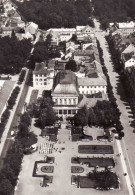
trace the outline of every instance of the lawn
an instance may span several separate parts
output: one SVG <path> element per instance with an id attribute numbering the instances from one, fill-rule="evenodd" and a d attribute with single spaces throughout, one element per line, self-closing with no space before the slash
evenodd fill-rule
<path id="1" fill-rule="evenodd" d="M 114 159 L 112 158 L 85 158 L 73 157 L 71 160 L 72 163 L 77 164 L 88 164 L 89 167 L 97 167 L 95 166 L 102 167 L 113 167 L 115 166 Z"/>
<path id="2" fill-rule="evenodd" d="M 111 145 L 79 145 L 78 148 L 78 152 L 82 154 L 113 154 L 114 153 L 113 148 Z"/>

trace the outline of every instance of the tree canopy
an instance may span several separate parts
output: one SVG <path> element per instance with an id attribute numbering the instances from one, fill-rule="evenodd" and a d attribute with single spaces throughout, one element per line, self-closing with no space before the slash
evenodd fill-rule
<path id="1" fill-rule="evenodd" d="M 11 37 L 5 36 L 7 37 L 0 37 L 0 74 L 15 74 L 19 73 L 23 66 L 24 68 L 26 61 L 30 53 L 32 46 L 30 40 L 28 40 L 24 39 L 20 41 L 15 37 Z"/>
<path id="2" fill-rule="evenodd" d="M 108 26 L 108 22 L 123 22 L 129 20 L 134 20 L 135 18 L 135 11 L 134 13 L 135 7 L 135 1 L 133 0 L 101 0 L 93 0 L 94 9 L 95 11 L 95 15 L 98 16 L 101 22 L 103 28 L 109 27 Z"/>
<path id="3" fill-rule="evenodd" d="M 18 10 L 27 21 L 32 21 L 39 25 L 39 28 L 43 29 L 47 29 L 57 27 L 66 27 L 66 28 L 70 27 L 74 27 L 77 25 L 87 25 L 88 23 L 88 19 L 91 15 L 92 11 L 91 6 L 91 2 L 88 0 L 67 0 L 52 0 L 54 1 L 46 0 L 35 0 L 20 2 L 16 2 L 18 1 L 14 0 L 18 7 Z"/>

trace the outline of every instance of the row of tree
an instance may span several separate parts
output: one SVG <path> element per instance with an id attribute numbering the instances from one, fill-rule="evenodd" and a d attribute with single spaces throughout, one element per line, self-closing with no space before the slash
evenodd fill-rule
<path id="1" fill-rule="evenodd" d="M 91 3 L 89 0 L 82 1 L 84 0 L 75 0 L 77 1 L 71 0 L 62 0 L 64 1 L 58 0 L 52 0 L 54 1 L 46 0 L 41 0 L 39 1 L 35 0 L 20 2 L 14 0 L 17 6 L 19 11 L 24 18 L 28 21 L 32 21 L 39 25 L 39 28 L 43 29 L 47 29 L 56 27 L 67 27 L 65 28 L 71 27 L 69 28 L 74 27 L 77 25 L 87 25 L 89 21 L 89 24 L 93 25 L 93 24 L 89 18 L 92 14 L 92 10 Z"/>
<path id="2" fill-rule="evenodd" d="M 133 0 L 108 0 L 93 0 L 94 12 L 95 16 L 98 16 L 101 23 L 102 28 L 105 29 L 108 27 L 108 23 L 111 22 L 121 22 L 133 20 L 135 19 L 135 11 L 134 13 L 135 5 L 135 1 Z"/>
<path id="3" fill-rule="evenodd" d="M 17 97 L 20 91 L 20 87 L 19 86 L 15 86 L 17 87 L 12 91 L 10 98 L 9 98 L 7 103 L 8 103 L 7 109 L 8 108 L 9 109 L 13 109 L 14 104 L 15 105 Z"/>
<path id="4" fill-rule="evenodd" d="M 116 124 L 115 122 L 114 127 L 115 125 L 118 132 L 120 136 L 121 134 L 122 129 L 123 131 L 123 126 L 121 124 L 120 118 L 120 114 L 121 114 L 118 108 L 118 106 L 116 102 L 116 98 L 114 97 L 113 88 L 111 84 L 110 79 L 108 75 L 108 71 L 105 65 L 103 57 L 103 51 L 98 40 L 97 41 L 97 45 L 100 59 L 102 67 L 103 72 L 106 77 L 107 81 L 107 93 L 112 106 L 114 108 L 116 116 L 115 116 L 117 119 Z"/>
<path id="5" fill-rule="evenodd" d="M 31 118 L 29 114 L 28 113 L 24 113 L 20 118 L 20 124 L 18 128 L 18 133 L 16 137 L 14 142 L 8 151 L 5 159 L 4 160 L 3 166 L 0 172 L 0 194 L 3 195 L 13 195 L 15 186 L 17 185 L 18 176 L 22 167 L 21 166 L 24 153 L 25 153 L 26 147 L 30 147 L 32 144 L 37 142 L 37 138 L 36 135 L 31 132 L 30 133 Z"/>
<path id="6" fill-rule="evenodd" d="M 22 68 L 23 67 L 26 65 L 26 60 L 30 54 L 31 48 L 32 48 L 32 44 L 31 44 L 30 40 L 28 40 L 24 39 L 20 41 L 14 36 L 10 37 L 6 36 L 7 37 L 0 37 L 0 74 L 12 74 L 10 75 L 18 74 Z"/>
<path id="7" fill-rule="evenodd" d="M 130 105 L 134 116 L 135 116 L 135 84 L 135 68 L 133 67 L 131 67 L 125 70 L 123 62 L 121 60 L 120 56 L 121 56 L 119 52 L 115 47 L 115 45 L 112 37 L 111 36 L 107 36 L 106 39 L 108 43 L 110 52 L 112 57 L 111 58 L 113 62 L 115 69 L 119 74 L 120 76 L 120 81 L 123 88 L 123 91 L 122 98 L 124 98 L 124 100 L 128 101 Z M 134 122 L 132 125 L 135 127 L 135 126 Z"/>
<path id="8" fill-rule="evenodd" d="M 24 81 L 24 78 L 26 74 L 26 70 L 22 70 L 19 76 L 18 83 L 19 85 L 23 83 L 22 82 Z"/>

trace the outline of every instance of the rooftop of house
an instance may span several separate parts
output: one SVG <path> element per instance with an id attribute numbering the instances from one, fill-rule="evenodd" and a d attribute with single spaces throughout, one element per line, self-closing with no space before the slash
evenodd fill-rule
<path id="1" fill-rule="evenodd" d="M 92 78 L 87 77 L 83 78 L 78 78 L 78 86 L 106 86 L 107 84 L 106 80 L 100 75 L 98 73 L 98 77 Z"/>
<path id="2" fill-rule="evenodd" d="M 77 50 L 74 52 L 74 56 L 89 56 L 93 53 L 93 49 L 91 50 L 79 50 L 81 49 Z"/>
<path id="3" fill-rule="evenodd" d="M 132 21 L 130 22 L 122 23 L 118 23 L 118 25 L 119 29 L 130 28 L 134 28 L 135 27 L 135 23 Z"/>
<path id="4" fill-rule="evenodd" d="M 48 73 L 47 67 L 45 62 L 40 62 L 42 63 L 36 63 L 35 66 L 35 70 L 34 68 L 33 74 L 42 74 L 47 75 Z"/>

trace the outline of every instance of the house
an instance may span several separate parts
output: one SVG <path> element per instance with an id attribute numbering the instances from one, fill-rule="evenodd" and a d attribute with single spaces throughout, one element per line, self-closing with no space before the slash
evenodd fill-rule
<path id="1" fill-rule="evenodd" d="M 37 35 L 36 34 L 38 30 L 38 25 L 32 22 L 30 22 L 26 24 L 25 29 L 24 27 L 26 34 L 28 32 L 33 35 Z"/>
<path id="2" fill-rule="evenodd" d="M 54 70 L 53 69 L 49 69 L 47 66 L 47 62 L 40 62 L 42 63 L 37 63 L 35 64 L 35 68 L 33 72 L 33 86 L 38 88 L 41 87 L 45 87 L 43 88 L 47 87 L 48 90 L 52 89 L 53 81 L 54 74 Z"/>
<path id="3" fill-rule="evenodd" d="M 20 31 L 21 28 L 19 27 L 1 27 L 2 33 L 2 37 L 6 36 L 10 36 L 10 38 L 13 31 L 15 32 L 15 33 Z"/>
<path id="4" fill-rule="evenodd" d="M 78 107 L 77 109 L 78 100 L 79 92 L 78 94 L 77 78 L 75 74 L 72 71 L 68 70 L 64 70 L 59 72 L 55 75 L 52 91 L 52 98 L 55 103 L 54 105 L 54 109 L 56 112 L 58 116 L 72 116 L 77 113 Z"/>
<path id="5" fill-rule="evenodd" d="M 133 56 L 128 60 L 126 61 L 124 65 L 125 65 L 125 69 L 133 66 L 135 67 L 135 56 Z"/>
<path id="6" fill-rule="evenodd" d="M 76 26 L 76 33 L 77 37 L 81 35 L 82 37 L 87 36 L 95 37 L 95 33 L 93 28 L 88 25 L 84 26 Z"/>
<path id="7" fill-rule="evenodd" d="M 133 44 L 130 44 L 121 52 L 121 56 L 123 60 L 123 56 L 126 54 L 130 54 L 135 55 L 135 46 Z"/>

